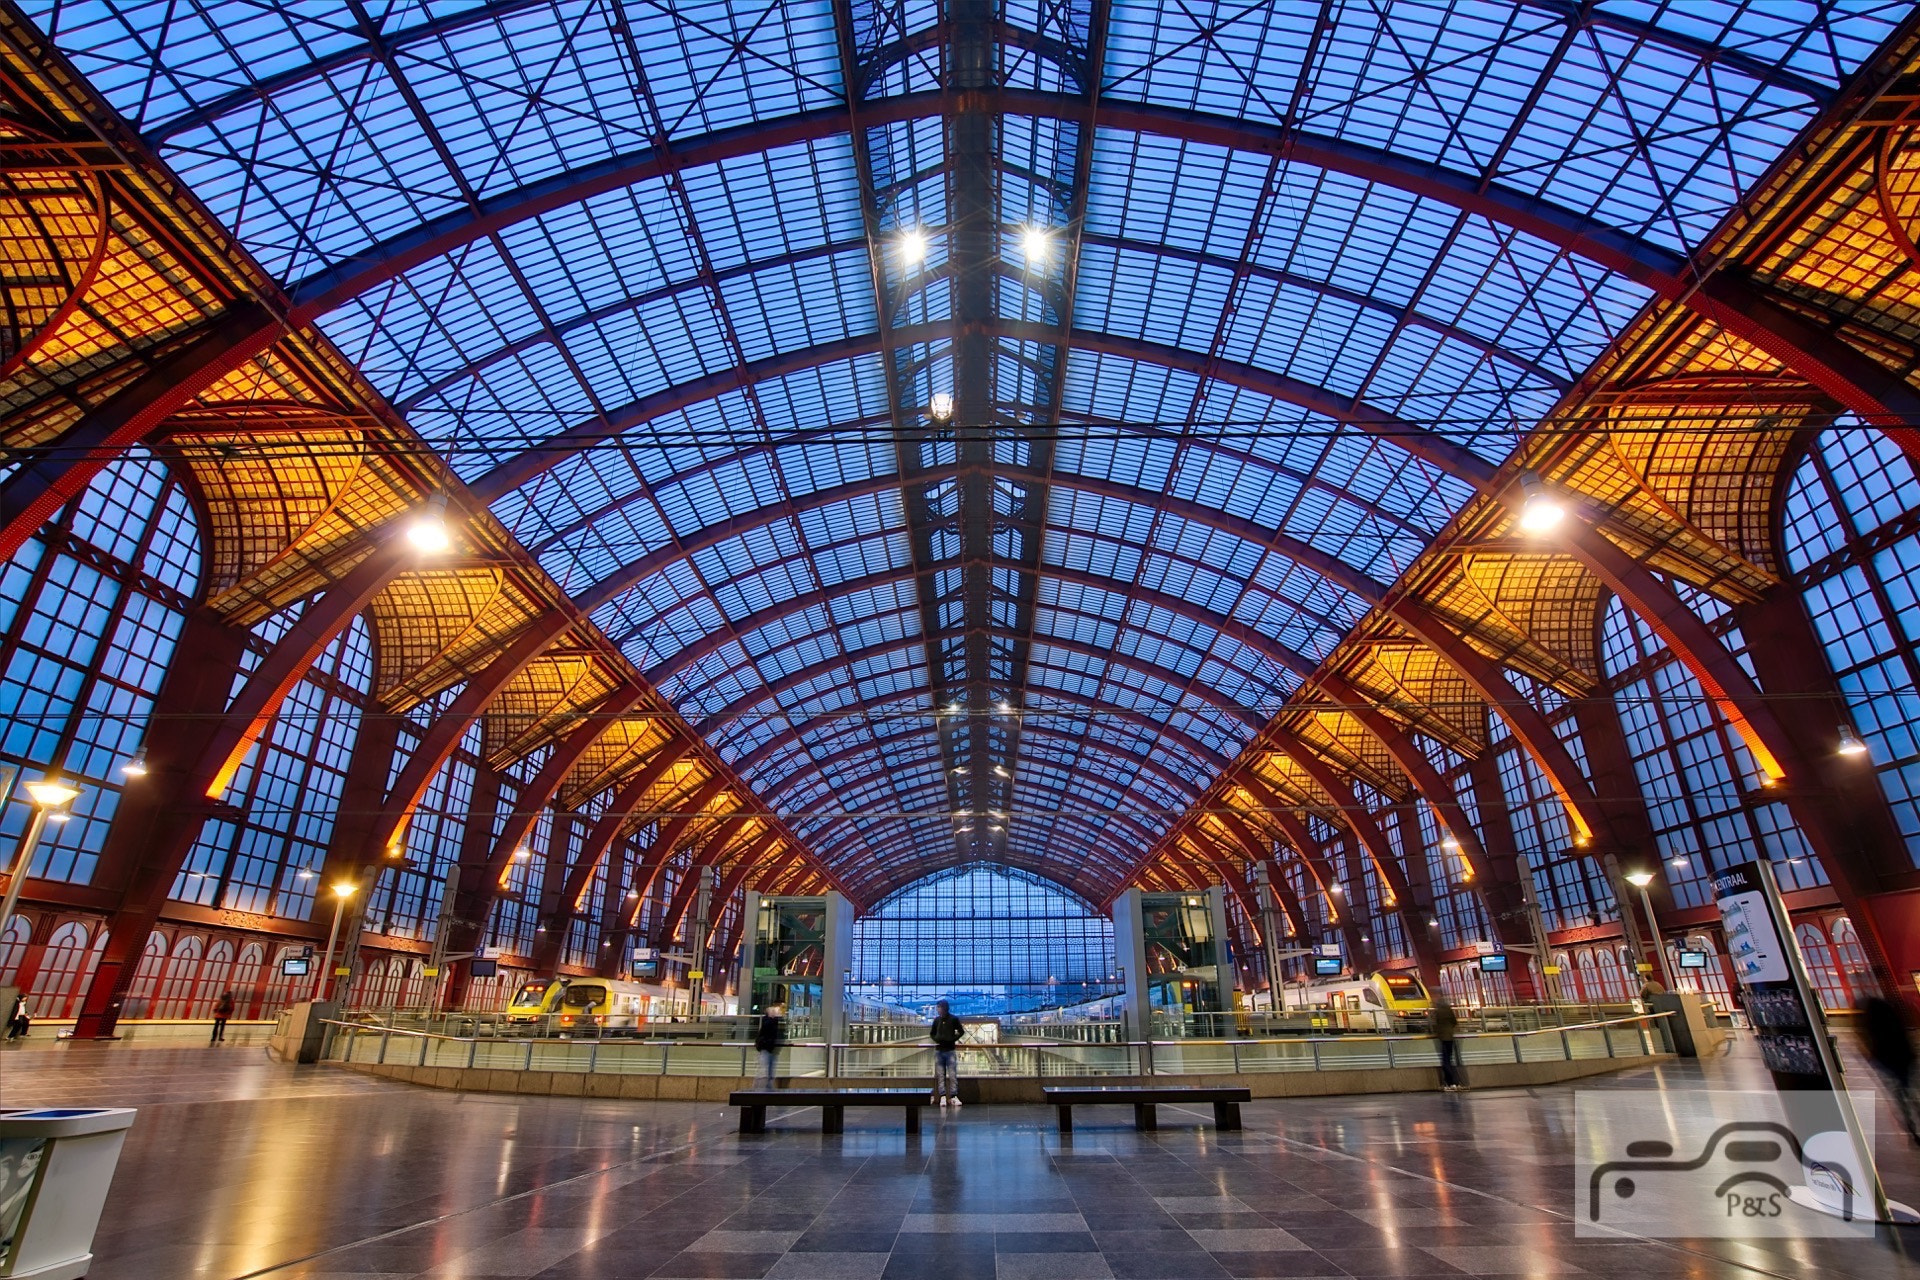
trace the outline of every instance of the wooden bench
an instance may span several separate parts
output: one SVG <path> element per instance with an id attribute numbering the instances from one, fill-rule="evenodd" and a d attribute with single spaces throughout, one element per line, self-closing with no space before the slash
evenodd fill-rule
<path id="1" fill-rule="evenodd" d="M 1250 1089 L 1242 1086 L 1213 1087 L 1201 1086 L 1149 1086 L 1116 1085 L 1112 1086 L 1043 1087 L 1043 1094 L 1048 1104 L 1057 1107 L 1059 1132 L 1072 1133 L 1071 1108 L 1076 1105 L 1133 1104 L 1135 1112 L 1135 1128 L 1144 1131 L 1157 1130 L 1156 1103 L 1170 1104 L 1207 1102 L 1212 1104 L 1216 1128 L 1222 1131 L 1242 1129 L 1239 1103 L 1251 1101 Z"/>
<path id="2" fill-rule="evenodd" d="M 823 1110 L 823 1133 L 842 1133 L 844 1129 L 844 1108 L 849 1107 L 905 1107 L 905 1133 L 920 1133 L 920 1107 L 931 1105 L 928 1090 L 898 1088 L 844 1089 L 787 1088 L 768 1090 L 743 1090 L 730 1093 L 729 1104 L 740 1109 L 740 1134 L 766 1133 L 766 1113 L 769 1106 L 818 1106 Z"/>

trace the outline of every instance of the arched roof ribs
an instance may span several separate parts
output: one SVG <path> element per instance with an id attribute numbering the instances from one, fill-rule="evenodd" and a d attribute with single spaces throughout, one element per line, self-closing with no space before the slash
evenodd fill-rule
<path id="1" fill-rule="evenodd" d="M 1187 446 L 1248 465 L 1350 504 L 1378 520 L 1408 532 L 1424 542 L 1431 536 L 1404 517 L 1321 477 L 1217 441 L 1189 440 Z M 696 477 L 839 431 L 883 421 L 879 418 L 861 418 L 840 426 L 787 436 L 777 445 L 756 443 L 732 453 L 717 455 L 673 475 L 670 482 L 678 485 Z M 530 545 L 529 551 L 538 558 L 565 539 L 591 528 L 595 523 L 633 503 L 648 499 L 652 490 L 644 486 L 612 498 Z M 804 511 L 900 487 L 896 476 L 888 473 L 795 496 L 794 510 Z M 737 530 L 756 526 L 739 524 L 756 513 L 743 513 L 683 535 L 680 545 L 691 548 L 703 545 L 707 530 Z M 1093 493 L 1097 487 L 1133 488 L 1076 472 L 1056 472 L 1050 482 Z M 1137 439 L 1170 442 L 1180 439 L 1177 433 L 1163 429 L 1136 429 Z M 1136 490 L 1144 495 L 1137 505 L 1152 506 L 1167 501 L 1190 506 L 1187 500 Z M 959 474 L 956 466 L 924 473 L 933 478 Z M 1001 467 L 996 470 L 1018 480 L 1025 473 L 1021 468 Z M 1269 535 L 1263 531 L 1258 541 L 1264 543 Z"/>
<path id="2" fill-rule="evenodd" d="M 1140 602 L 1208 627 L 1272 659 L 1278 665 L 1306 679 L 1311 677 L 1315 664 L 1259 631 L 1256 627 L 1178 596 L 1141 586 L 1135 593 Z M 910 567 L 888 569 L 842 581 L 830 589 L 805 591 L 751 616 L 756 628 L 857 593 L 912 580 L 916 575 Z M 725 632 L 715 632 L 696 640 L 647 672 L 647 680 L 657 688 L 679 671 L 737 640 Z M 1046 568 L 1046 577 L 1111 591 L 1115 580 L 1098 574 L 1051 565 Z"/>
<path id="3" fill-rule="evenodd" d="M 529 10 L 551 7 L 551 0 L 490 0 L 483 4 L 445 14 L 399 30 L 373 41 L 342 47 L 316 59 L 263 78 L 154 125 L 143 133 L 143 140 L 157 148 L 179 134 L 208 126 L 230 113 L 335 72 L 382 57 L 389 52 Z M 1513 0 L 1520 7 L 1550 15 L 1571 26 L 1603 28 L 1670 51 L 1703 66 L 1722 66 L 1765 85 L 1798 94 L 1821 106 L 1835 97 L 1837 89 L 1736 49 L 1634 18 L 1600 10 L 1576 0 Z M 1057 41 L 1027 29 L 997 21 L 994 33 L 1002 42 L 1033 52 L 1059 65 L 1068 65 L 1073 54 Z M 878 51 L 863 64 L 879 71 L 929 46 L 939 35 L 937 26 L 925 28 Z"/>
<path id="4" fill-rule="evenodd" d="M 826 676 L 848 669 L 846 663 L 837 659 L 826 659 L 782 676 L 705 715 L 696 722 L 696 731 L 709 738 L 717 727 L 740 717 L 761 703 Z M 1061 636 L 1043 634 L 1033 637 L 1036 644 L 1114 663 L 1171 685 L 1170 670 L 1115 651 Z M 918 634 L 855 650 L 851 657 L 858 662 L 909 649 L 925 642 Z M 1267 720 L 1234 703 L 1208 698 L 1203 703 L 1256 731 L 1264 727 Z M 1208 654 L 1182 642 L 1175 642 L 1202 662 L 1209 660 Z M 1095 620 L 1097 615 L 1059 606 L 1048 608 Z"/>
<path id="5" fill-rule="evenodd" d="M 1278 158 L 1410 192 L 1520 230 L 1548 244 L 1607 267 L 1726 328 L 1799 371 L 1848 407 L 1877 421 L 1920 417 L 1920 393 L 1858 352 L 1842 347 L 1776 303 L 1762 290 L 1725 272 L 1711 273 L 1702 284 L 1681 256 L 1546 200 L 1487 182 L 1485 178 L 1347 141 L 1202 112 L 1102 97 L 1093 107 L 1077 96 L 1021 90 L 970 90 L 969 105 L 985 112 L 1076 122 L 1091 118 L 1093 127 L 1162 136 Z M 944 115 L 948 94 L 933 91 L 875 100 L 854 113 L 840 107 L 770 119 L 596 162 L 490 197 L 365 249 L 294 286 L 290 323 L 306 323 L 379 283 L 516 222 L 683 168 L 722 161 L 862 129 Z"/>
<path id="6" fill-rule="evenodd" d="M 1408 306 L 1390 304 L 1366 292 L 1257 263 L 1239 263 L 1201 250 L 1085 231 L 1080 236 L 1082 243 L 1181 261 L 1273 283 L 1353 304 L 1408 326 L 1431 332 L 1523 371 L 1558 392 L 1570 388 L 1568 377 L 1511 348 Z M 708 277 L 695 276 L 597 307 L 533 332 L 444 373 L 394 404 L 404 413 L 510 359 L 539 348 L 553 339 L 680 295 L 711 291 Z M 713 271 L 712 283 L 722 283 L 845 253 L 869 251 L 865 237 L 823 243 Z M 917 273 L 908 297 L 950 277 L 946 269 Z M 1002 277 L 1025 286 L 1024 280 L 1009 273 Z M 1001 353 L 1016 359 L 1019 353 Z"/>
<path id="7" fill-rule="evenodd" d="M 1119 719 L 1174 740 L 1187 757 L 1213 770 L 1216 774 L 1231 764 L 1230 756 L 1129 708 L 1095 702 L 1089 697 L 1051 688 L 1044 691 L 1047 698 L 1094 709 L 1096 718 Z M 798 743 L 804 734 L 821 732 L 822 725 L 818 724 L 794 725 L 737 758 L 732 767 L 743 773 L 771 752 Z M 865 717 L 881 708 L 919 696 L 917 692 L 904 691 L 873 698 L 863 698 L 835 709 L 834 718 L 851 720 Z M 769 803 L 788 789 L 797 780 L 789 776 L 762 793 Z M 1045 706 L 1024 714 L 1039 723 L 1045 717 L 1072 714 Z M 1182 788 L 1199 789 L 1205 785 L 1158 770 L 1163 777 Z M 915 709 L 930 722 L 937 717 L 930 708 Z M 825 756 L 818 763 L 827 764 Z"/>
<path id="8" fill-rule="evenodd" d="M 947 104 L 941 92 L 925 92 L 865 102 L 856 119 L 844 108 L 794 114 L 669 143 L 664 147 L 613 157 L 481 199 L 472 208 L 438 218 L 359 252 L 291 287 L 300 309 L 322 314 L 381 282 L 512 224 L 684 168 L 719 163 L 775 148 L 844 135 L 850 127 L 869 128 L 943 116 Z M 1422 195 L 1521 230 L 1555 246 L 1610 267 L 1665 295 L 1686 293 L 1680 256 L 1548 201 L 1486 183 L 1479 175 L 1459 172 L 1346 141 L 1208 113 L 1103 97 L 1091 111 L 1094 128 L 1151 134 L 1272 156 Z M 1079 121 L 1090 115 L 1088 105 L 1077 96 L 1008 89 L 976 91 L 983 109 L 1008 115 Z"/>

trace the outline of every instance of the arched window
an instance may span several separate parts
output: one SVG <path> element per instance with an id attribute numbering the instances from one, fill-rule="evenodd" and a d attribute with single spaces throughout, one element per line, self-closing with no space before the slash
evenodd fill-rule
<path id="1" fill-rule="evenodd" d="M 123 1018 L 136 1019 L 151 1017 L 156 992 L 168 953 L 168 941 L 164 934 L 157 930 L 149 935 L 121 1013 Z"/>
<path id="2" fill-rule="evenodd" d="M 1619 958 L 1611 948 L 1599 948 L 1595 959 L 1601 999 L 1607 1001 L 1622 1001 L 1630 998 L 1620 964 Z"/>
<path id="3" fill-rule="evenodd" d="M 1837 963 L 1826 933 L 1819 923 L 1806 920 L 1795 927 L 1795 937 L 1812 984 L 1823 1006 L 1828 1009 L 1845 1009 L 1851 1006 L 1852 1000 L 1844 977 Z"/>
<path id="4" fill-rule="evenodd" d="M 154 998 L 151 1016 L 155 1018 L 182 1018 L 186 1016 L 203 953 L 204 940 L 197 934 L 177 939 Z"/>
<path id="5" fill-rule="evenodd" d="M 237 999 L 236 1018 L 262 1017 L 262 1009 L 256 1006 L 256 994 L 261 984 L 264 949 L 258 942 L 249 942 L 241 948 L 230 980 Z"/>
<path id="6" fill-rule="evenodd" d="M 1832 921 L 1830 935 L 1835 960 L 1852 996 L 1857 1000 L 1865 991 L 1871 990 L 1874 983 L 1871 966 L 1851 919 L 1841 915 Z"/>
<path id="7" fill-rule="evenodd" d="M 1825 878 L 1784 803 L 1755 803 L 1749 799 L 1760 774 L 1744 742 L 1722 717 L 1687 668 L 1677 660 L 1650 627 L 1615 598 L 1609 603 L 1602 627 L 1602 654 L 1627 747 L 1663 863 L 1662 873 L 1678 907 L 1702 907 L 1710 903 L 1709 878 L 1719 869 L 1753 859 L 1757 849 L 1773 862 L 1783 890 L 1825 884 Z M 1746 643 L 1740 631 L 1722 619 L 1726 609 L 1710 597 L 1681 590 L 1684 599 L 1720 634 L 1723 644 L 1738 657 Z"/>
<path id="8" fill-rule="evenodd" d="M 50 937 L 39 969 L 34 977 L 29 1004 L 33 1015 L 42 1018 L 63 1018 L 69 1015 L 69 1002 L 81 987 L 81 978 L 88 956 L 88 934 L 83 926 L 73 921 L 58 927 Z"/>
<path id="9" fill-rule="evenodd" d="M 9 985 L 18 986 L 17 977 L 21 967 L 24 963 L 31 931 L 31 927 L 25 917 L 16 914 L 8 922 L 5 931 L 0 933 L 0 986 Z M 6 1011 L 0 1011 L 0 1018 L 4 1018 Z"/>
<path id="10" fill-rule="evenodd" d="M 69 1016 L 69 1002 L 82 990 L 81 979 L 88 957 L 88 934 L 83 926 L 73 921 L 58 927 L 49 939 L 46 952 L 32 985 L 30 1007 L 34 1015 L 41 1018 L 61 1018 Z"/>
<path id="11" fill-rule="evenodd" d="M 144 740 L 154 700 L 197 585 L 199 566 L 194 518 L 185 493 L 160 462 L 138 451 L 102 469 L 85 491 L 30 540 L 0 572 L 0 703 L 10 713 L 0 740 L 0 758 L 30 777 L 56 765 L 82 786 L 70 821 L 48 827 L 34 856 L 33 877 L 89 884 L 125 780 L 118 768 Z M 30 803 L 18 787 L 0 812 L 0 847 L 12 848 L 30 821 Z"/>
<path id="12" fill-rule="evenodd" d="M 207 951 L 186 1017 L 209 1017 L 223 992 L 233 989 L 232 974 L 234 955 L 233 943 L 225 938 L 215 941 Z M 235 990 L 237 1006 L 244 1007 L 247 993 Z"/>
<path id="13" fill-rule="evenodd" d="M 1831 429 L 1819 437 L 1786 490 L 1783 545 L 1789 568 L 1805 576 L 1804 603 L 1847 705 L 1845 713 L 1872 751 L 1872 761 L 1907 844 L 1908 860 L 1920 867 L 1920 613 L 1913 605 L 1920 588 L 1920 538 L 1905 523 L 1920 505 L 1920 479 L 1900 447 L 1880 432 L 1851 425 Z"/>
<path id="14" fill-rule="evenodd" d="M 371 678 L 372 640 L 364 621 L 356 619 L 332 642 L 287 698 L 269 730 L 244 759 L 224 797 L 241 811 L 239 819 L 211 819 L 204 824 L 170 893 L 175 900 L 302 920 L 310 918 L 316 889 Z M 254 628 L 261 642 L 272 643 L 297 619 L 298 610 L 287 610 Z M 247 665 L 258 664 L 260 653 L 252 653 Z"/>

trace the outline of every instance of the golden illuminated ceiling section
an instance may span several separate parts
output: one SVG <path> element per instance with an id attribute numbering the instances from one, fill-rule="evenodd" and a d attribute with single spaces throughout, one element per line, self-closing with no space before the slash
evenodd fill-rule
<path id="1" fill-rule="evenodd" d="M 417 570 L 399 577 L 375 598 L 371 607 L 376 653 L 375 694 L 387 710 L 403 711 L 480 671 L 543 613 L 546 606 L 529 595 L 520 582 L 501 567 L 459 567 L 442 570 Z"/>
<path id="2" fill-rule="evenodd" d="M 1440 562 L 1422 593 L 1430 609 L 1485 655 L 1574 696 L 1590 690 L 1599 674 L 1594 630 L 1604 588 L 1582 565 L 1565 555 L 1500 550 L 1463 550 L 1448 561 Z"/>
<path id="3" fill-rule="evenodd" d="M 1351 712 L 1335 707 L 1306 707 L 1294 710 L 1285 720 L 1291 734 L 1331 762 L 1342 772 L 1391 797 L 1403 799 L 1410 789 L 1391 753 Z"/>
<path id="4" fill-rule="evenodd" d="M 581 717 L 591 712 L 622 684 L 598 651 L 555 649 L 534 660 L 490 703 L 485 714 L 482 753 L 492 767 L 503 768 L 552 742 L 581 724 Z"/>
<path id="5" fill-rule="evenodd" d="M 1487 746 L 1486 705 L 1476 690 L 1431 648 L 1406 636 L 1395 625 L 1380 620 L 1358 642 L 1350 641 L 1338 655 L 1341 673 L 1364 694 L 1370 695 L 1383 709 L 1463 755 L 1478 756 Z"/>
<path id="6" fill-rule="evenodd" d="M 556 801 L 562 809 L 581 809 L 590 798 L 618 784 L 621 780 L 643 768 L 670 744 L 685 741 L 673 732 L 670 721 L 658 714 L 625 714 L 608 722 L 605 730 L 581 756 L 557 792 Z"/>

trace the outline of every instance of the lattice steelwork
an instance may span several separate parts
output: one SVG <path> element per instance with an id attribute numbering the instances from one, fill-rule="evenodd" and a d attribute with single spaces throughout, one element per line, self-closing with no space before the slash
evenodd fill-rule
<path id="1" fill-rule="evenodd" d="M 778 5 L 500 0 L 459 6 L 37 1 L 28 10 L 343 350 L 739 775 L 869 901 L 942 866 L 990 857 L 1104 897 L 1238 755 L 1605 350 L 1907 13 L 1903 3 L 1806 3 L 1786 22 L 1764 2 L 1167 5 L 1106 0 L 826 0 Z M 1598 592 L 1557 570 L 1505 560 L 1436 591 L 1479 646 L 1547 682 L 1592 681 L 1566 634 L 1521 634 L 1509 606 L 1528 591 L 1590 611 Z M 1383 623 L 1345 677 L 1388 703 L 1414 701 L 1458 679 Z M 425 697 L 467 670 L 457 644 L 408 631 L 423 653 L 391 698 Z M 419 581 L 413 590 L 460 600 L 476 655 L 495 647 L 469 582 Z M 1404 717 L 1470 750 L 1484 730 L 1429 708 Z M 1688 543 L 1740 583 L 1739 553 Z"/>

